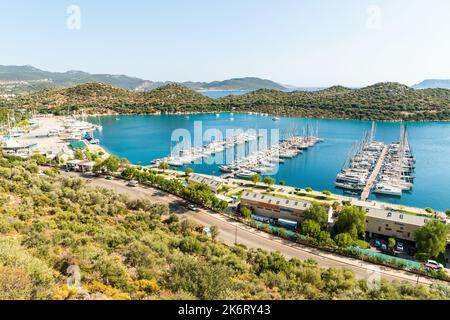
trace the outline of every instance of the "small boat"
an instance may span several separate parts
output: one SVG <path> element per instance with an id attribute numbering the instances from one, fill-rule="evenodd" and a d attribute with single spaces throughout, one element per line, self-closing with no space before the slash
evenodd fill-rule
<path id="1" fill-rule="evenodd" d="M 396 187 L 385 184 L 378 183 L 373 192 L 379 194 L 389 195 L 396 196 L 400 196 L 402 195 L 402 191 L 401 188 Z"/>
<path id="2" fill-rule="evenodd" d="M 229 173 L 233 172 L 232 168 L 229 166 L 228 166 L 223 165 L 219 167 L 219 169 L 220 171 L 225 173 Z"/>
<path id="3" fill-rule="evenodd" d="M 242 171 L 237 174 L 236 173 L 236 177 L 245 179 L 249 179 L 256 174 L 255 172 L 247 170 L 244 170 Z"/>
<path id="4" fill-rule="evenodd" d="M 279 117 L 275 117 L 271 120 L 275 121 L 279 121 L 281 119 Z"/>

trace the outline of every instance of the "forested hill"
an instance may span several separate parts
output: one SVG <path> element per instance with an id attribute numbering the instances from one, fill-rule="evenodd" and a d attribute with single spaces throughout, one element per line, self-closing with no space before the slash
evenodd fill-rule
<path id="1" fill-rule="evenodd" d="M 42 112 L 49 112 L 58 114 L 66 112 L 67 110 L 101 114 L 116 113 L 142 113 L 149 114 L 163 112 L 175 113 L 181 111 L 185 112 L 190 110 L 193 112 L 209 110 L 213 100 L 183 86 L 175 84 L 170 84 L 153 90 L 148 92 L 137 92 L 116 88 L 105 84 L 97 83 L 88 83 L 65 89 L 58 89 L 46 90 L 31 94 L 17 97 L 9 101 L 0 101 L 1 106 L 7 106 L 15 108 L 33 109 Z"/>
<path id="2" fill-rule="evenodd" d="M 181 85 L 171 84 L 146 92 L 137 92 L 120 89 L 105 84 L 89 83 L 66 89 L 56 89 L 43 91 L 0 102 L 2 107 L 24 108 L 57 113 L 67 109 L 76 110 L 83 110 L 87 113 L 158 113 L 236 111 L 246 111 L 259 112 L 282 115 L 327 118 L 350 119 L 418 121 L 433 120 L 450 121 L 450 89 L 429 89 L 417 90 L 398 83 L 381 83 L 358 89 L 352 89 L 340 86 L 312 92 L 304 91 L 287 92 L 275 90 L 263 89 L 239 96 L 229 96 L 219 99 L 212 99 Z"/>
<path id="3" fill-rule="evenodd" d="M 421 121 L 426 120 L 450 120 L 450 90 L 442 89 L 434 89 L 416 90 L 404 85 L 396 83 L 381 83 L 359 89 L 353 89 L 337 86 L 318 91 L 308 92 L 304 91 L 288 92 L 283 92 L 271 90 L 260 90 L 241 96 L 231 96 L 221 99 L 220 103 L 226 108 L 232 108 L 245 111 L 257 111 L 282 115 L 293 115 L 311 117 L 349 119 L 387 120 Z"/>

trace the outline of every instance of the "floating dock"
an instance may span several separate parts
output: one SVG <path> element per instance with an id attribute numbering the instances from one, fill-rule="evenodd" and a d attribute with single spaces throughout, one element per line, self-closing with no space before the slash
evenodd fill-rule
<path id="1" fill-rule="evenodd" d="M 365 201 L 366 200 L 367 200 L 374 185 L 375 181 L 379 174 L 387 154 L 388 150 L 388 146 L 384 146 L 377 163 L 369 178 L 365 187 L 361 195 L 361 200 Z"/>

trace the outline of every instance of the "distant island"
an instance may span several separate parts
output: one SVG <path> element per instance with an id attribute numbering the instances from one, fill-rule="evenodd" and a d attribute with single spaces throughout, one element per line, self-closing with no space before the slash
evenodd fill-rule
<path id="1" fill-rule="evenodd" d="M 450 89 L 450 79 L 446 80 L 444 79 L 438 80 L 440 79 L 427 79 L 418 84 L 413 86 L 413 88 L 418 89 L 426 89 L 439 88 Z"/>
<path id="2" fill-rule="evenodd" d="M 98 74 L 92 74 L 82 71 L 52 72 L 41 70 L 32 66 L 0 66 L 0 94 L 18 95 L 23 94 L 30 93 L 46 89 L 66 88 L 81 84 L 96 82 L 107 84 L 123 89 L 133 91 L 149 91 L 176 82 L 169 82 L 151 81 L 124 75 Z M 244 78 L 236 78 L 222 81 L 204 82 L 187 82 L 177 83 L 189 88 L 198 91 L 252 91 L 261 89 L 288 90 L 288 87 L 277 83 L 273 81 L 254 77 L 246 77 Z"/>
<path id="3" fill-rule="evenodd" d="M 100 83 L 87 83 L 68 88 L 58 89 L 49 89 L 13 98 L 0 100 L 0 108 L 24 109 L 47 113 L 64 114 L 68 111 L 89 114 L 125 114 L 198 113 L 228 111 L 268 113 L 274 115 L 322 118 L 395 121 L 450 121 L 450 89 L 425 89 L 419 90 L 397 83 L 380 83 L 362 88 L 354 89 L 338 86 L 316 91 L 296 91 L 288 92 L 270 89 L 262 89 L 238 96 L 229 96 L 217 99 L 207 97 L 185 86 L 177 84 L 170 84 L 145 92 L 131 91 Z"/>

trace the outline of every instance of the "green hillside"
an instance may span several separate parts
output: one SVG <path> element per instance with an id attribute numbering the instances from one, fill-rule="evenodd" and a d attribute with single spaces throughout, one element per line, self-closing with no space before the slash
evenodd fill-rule
<path id="1" fill-rule="evenodd" d="M 57 113 L 67 110 L 82 110 L 87 113 L 160 113 L 234 111 L 248 111 L 290 116 L 347 119 L 422 121 L 429 120 L 436 120 L 445 121 L 450 120 L 450 89 L 430 89 L 418 90 L 396 83 L 381 83 L 358 89 L 353 89 L 337 86 L 318 91 L 303 91 L 287 92 L 275 90 L 263 89 L 239 96 L 229 96 L 219 99 L 211 99 L 200 94 L 189 88 L 176 84 L 171 84 L 146 92 L 133 92 L 98 83 L 89 83 L 66 89 L 53 89 L 17 97 L 8 101 L 0 101 L 0 106 L 14 108 L 24 108 Z"/>

